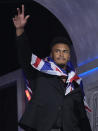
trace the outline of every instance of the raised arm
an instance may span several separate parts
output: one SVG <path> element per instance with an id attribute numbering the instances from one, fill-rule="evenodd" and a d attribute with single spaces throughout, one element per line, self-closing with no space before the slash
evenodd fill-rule
<path id="1" fill-rule="evenodd" d="M 31 64 L 31 58 L 32 52 L 29 46 L 30 46 L 29 41 L 25 32 L 24 29 L 28 19 L 30 17 L 29 15 L 25 16 L 24 15 L 24 5 L 22 5 L 22 10 L 21 12 L 19 8 L 17 8 L 17 10 L 18 14 L 13 18 L 13 22 L 16 29 L 16 42 L 18 57 L 19 63 L 24 72 L 27 79 L 29 80 L 33 78 L 35 74 L 35 69 L 32 68 L 30 62 Z"/>

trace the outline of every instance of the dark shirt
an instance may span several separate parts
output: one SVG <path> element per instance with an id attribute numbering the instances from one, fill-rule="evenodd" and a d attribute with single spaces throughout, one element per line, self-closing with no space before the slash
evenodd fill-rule
<path id="1" fill-rule="evenodd" d="M 63 103 L 59 108 L 58 116 L 57 117 L 56 121 L 53 126 L 53 128 L 63 128 L 63 115 L 62 117 L 63 113 L 63 109 L 62 111 L 63 107 Z M 66 87 L 67 85 L 65 81 L 65 84 L 59 76 L 58 79 L 60 83 L 62 86 L 61 86 L 64 91 L 65 93 L 66 91 Z"/>

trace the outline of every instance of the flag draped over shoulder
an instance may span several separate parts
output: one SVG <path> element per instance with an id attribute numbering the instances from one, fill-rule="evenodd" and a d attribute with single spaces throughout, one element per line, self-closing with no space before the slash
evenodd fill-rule
<path id="1" fill-rule="evenodd" d="M 77 75 L 75 70 L 74 67 L 70 61 L 68 61 L 66 66 L 66 70 L 63 69 L 58 66 L 50 56 L 43 59 L 39 58 L 39 57 L 32 53 L 31 62 L 31 66 L 37 70 L 38 70 L 45 73 L 53 75 L 62 76 L 66 76 L 67 78 L 66 84 L 67 83 L 65 95 L 66 95 L 71 92 L 71 91 L 75 89 L 75 87 L 73 83 L 74 80 L 79 86 L 82 90 L 83 100 L 85 108 L 88 112 L 91 112 L 92 111 L 89 107 L 86 101 L 85 93 L 84 92 L 83 87 L 83 83 L 81 78 Z M 27 89 L 25 91 L 26 95 L 29 101 L 31 99 L 31 95 L 29 94 L 32 94 L 32 90 L 31 92 L 29 85 L 29 83 L 26 79 L 26 85 Z M 68 70 L 68 72 L 65 71 Z"/>

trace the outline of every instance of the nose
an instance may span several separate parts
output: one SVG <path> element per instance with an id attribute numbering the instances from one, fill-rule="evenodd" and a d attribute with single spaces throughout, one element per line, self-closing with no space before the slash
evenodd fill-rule
<path id="1" fill-rule="evenodd" d="M 61 56 L 63 56 L 63 52 L 61 50 L 60 55 Z"/>

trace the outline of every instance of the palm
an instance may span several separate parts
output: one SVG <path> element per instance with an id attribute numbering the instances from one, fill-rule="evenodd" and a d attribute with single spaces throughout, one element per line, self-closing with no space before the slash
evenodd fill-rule
<path id="1" fill-rule="evenodd" d="M 27 20 L 29 17 L 29 15 L 28 15 L 24 17 L 24 5 L 22 5 L 22 13 L 20 13 L 20 9 L 18 8 L 17 7 L 18 15 L 13 18 L 13 22 L 15 27 L 18 28 L 23 28 L 27 22 Z"/>

